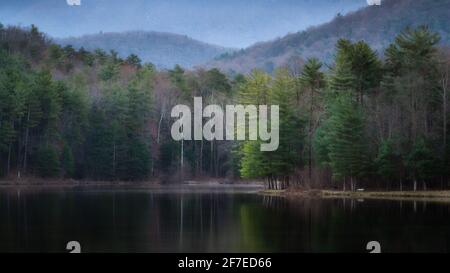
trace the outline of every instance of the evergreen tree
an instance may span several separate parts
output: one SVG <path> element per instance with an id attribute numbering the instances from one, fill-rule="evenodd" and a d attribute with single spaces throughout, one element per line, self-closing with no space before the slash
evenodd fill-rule
<path id="1" fill-rule="evenodd" d="M 401 178 L 399 174 L 399 170 L 402 169 L 402 159 L 400 155 L 395 152 L 394 144 L 392 140 L 383 141 L 379 147 L 378 155 L 376 159 L 375 158 L 375 163 L 377 167 L 377 173 L 388 183 L 392 183 L 397 180 Z M 401 180 L 400 182 L 400 190 L 403 189 Z"/>
<path id="2" fill-rule="evenodd" d="M 37 171 L 38 175 L 45 178 L 50 177 L 55 177 L 59 175 L 60 171 L 60 163 L 58 154 L 55 148 L 51 146 L 43 146 L 38 149 L 36 158 L 37 166 Z"/>
<path id="3" fill-rule="evenodd" d="M 426 142 L 423 138 L 418 138 L 418 139 L 407 156 L 406 159 L 406 165 L 410 172 L 411 178 L 413 181 L 413 190 L 416 191 L 418 182 L 422 182 L 425 191 L 427 187 L 426 181 L 433 177 L 433 172 L 435 169 L 434 167 L 437 162 L 436 161 L 432 151 L 428 146 Z"/>
<path id="4" fill-rule="evenodd" d="M 347 40 L 342 39 L 337 42 L 337 51 L 336 62 L 333 75 L 331 79 L 331 89 L 335 91 L 354 91 L 358 101 L 363 105 L 363 99 L 368 90 L 378 85 L 381 75 L 381 63 L 378 59 L 377 55 L 366 42 L 360 41 L 354 44 Z"/>
<path id="5" fill-rule="evenodd" d="M 241 85 L 238 96 L 238 102 L 242 104 L 250 104 L 261 105 L 268 104 L 270 93 L 270 85 L 272 81 L 270 76 L 266 73 L 262 71 L 258 70 L 254 70 L 248 77 L 245 82 Z"/>
<path id="6" fill-rule="evenodd" d="M 295 113 L 295 105 L 291 98 L 295 91 L 295 79 L 289 75 L 287 70 L 282 69 L 277 71 L 273 84 L 268 91 L 269 102 L 274 105 L 278 105 L 280 109 L 279 124 L 279 145 L 278 149 L 274 151 L 266 152 L 260 150 L 261 141 L 246 141 L 242 147 L 242 152 L 241 173 L 243 177 L 251 178 L 252 177 L 263 177 L 267 178 L 269 188 L 288 187 L 290 180 L 290 175 L 302 161 L 301 154 L 303 142 L 303 123 L 299 117 L 299 113 Z"/>
<path id="7" fill-rule="evenodd" d="M 352 45 L 350 41 L 343 39 L 339 39 L 336 45 L 336 52 L 335 64 L 331 71 L 331 75 L 329 79 L 329 86 L 331 91 L 339 93 L 342 92 L 354 91 L 356 88 L 355 84 L 356 78 L 352 71 L 352 65 L 350 56 L 352 49 Z"/>
<path id="8" fill-rule="evenodd" d="M 394 96 L 396 102 L 405 116 L 400 124 L 399 133 L 403 135 L 406 140 L 410 144 L 414 143 L 418 137 L 428 135 L 429 131 L 427 120 L 438 118 L 436 113 L 437 109 L 435 103 L 438 96 L 437 62 L 436 54 L 437 50 L 436 46 L 440 39 L 438 34 L 432 32 L 426 27 L 419 27 L 415 29 L 409 28 L 399 34 L 395 41 L 386 51 L 386 63 L 387 77 L 384 78 L 385 85 Z"/>
<path id="9" fill-rule="evenodd" d="M 170 79 L 175 86 L 179 89 L 184 92 L 187 92 L 187 85 L 185 77 L 185 73 L 184 69 L 181 68 L 181 66 L 177 65 L 171 70 L 169 70 L 169 73 Z"/>
<path id="10" fill-rule="evenodd" d="M 324 85 L 324 74 L 320 70 L 322 66 L 319 60 L 312 58 L 314 59 L 309 59 L 305 65 L 301 74 L 300 81 L 303 86 L 309 94 L 309 113 L 308 136 L 308 176 L 311 181 L 312 170 L 313 144 L 312 140 L 316 125 L 315 124 L 315 113 L 317 109 L 320 104 L 321 97 L 320 90 Z"/>
<path id="11" fill-rule="evenodd" d="M 127 165 L 127 174 L 123 179 L 130 180 L 141 180 L 147 178 L 149 174 L 150 170 L 150 152 L 147 146 L 142 142 L 135 138 L 130 139 L 129 147 Z"/>
<path id="12" fill-rule="evenodd" d="M 72 151 L 67 144 L 63 146 L 63 150 L 61 156 L 61 169 L 63 173 L 63 177 L 67 178 L 71 178 L 74 177 L 75 173 L 75 164 L 73 155 Z"/>
<path id="13" fill-rule="evenodd" d="M 351 184 L 351 190 L 355 190 L 356 186 L 356 179 L 363 177 L 367 169 L 368 159 L 366 153 L 367 151 L 365 133 L 365 121 L 363 112 L 355 103 L 348 94 L 343 94 L 336 99 L 331 107 L 328 128 L 329 139 L 327 137 L 330 162 L 334 177 L 341 180 L 349 179 Z"/>
<path id="14" fill-rule="evenodd" d="M 113 134 L 108 126 L 106 116 L 104 111 L 101 107 L 94 105 L 89 115 L 90 127 L 88 133 L 86 147 L 87 145 L 86 153 L 89 176 L 95 179 L 106 180 L 114 179 L 115 174 L 115 170 L 113 162 L 114 156 L 114 152 L 112 148 L 114 144 L 113 139 Z"/>
<path id="15" fill-rule="evenodd" d="M 141 60 L 137 55 L 133 54 L 129 55 L 126 59 L 126 63 L 128 64 L 136 67 L 139 68 L 141 67 Z"/>

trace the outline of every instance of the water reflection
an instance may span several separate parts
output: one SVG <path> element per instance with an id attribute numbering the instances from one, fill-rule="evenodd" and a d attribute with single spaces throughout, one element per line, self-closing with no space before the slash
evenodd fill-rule
<path id="1" fill-rule="evenodd" d="M 368 241 L 380 241 L 384 252 L 448 252 L 450 239 L 450 204 L 433 202 L 341 199 L 309 199 L 295 200 L 254 194 L 254 190 L 188 190 L 94 190 L 67 189 L 63 190 L 0 190 L 0 252 L 42 251 L 49 252 L 65 252 L 66 242 L 75 240 L 80 242 L 84 252 L 364 252 Z"/>

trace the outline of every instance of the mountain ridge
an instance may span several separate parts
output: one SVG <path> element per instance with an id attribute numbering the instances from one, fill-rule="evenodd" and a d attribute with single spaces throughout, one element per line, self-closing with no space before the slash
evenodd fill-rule
<path id="1" fill-rule="evenodd" d="M 102 49 L 107 51 L 114 50 L 123 58 L 131 54 L 136 54 L 145 62 L 149 62 L 163 69 L 171 68 L 177 64 L 187 68 L 191 68 L 206 62 L 221 54 L 233 51 L 233 49 L 207 43 L 202 41 L 196 40 L 186 35 L 165 32 L 133 30 L 135 31 L 117 32 L 103 32 L 95 34 L 88 34 L 77 37 L 59 38 L 52 38 L 55 42 L 64 46 L 71 45 L 75 48 L 84 48 L 88 50 Z"/>
<path id="2" fill-rule="evenodd" d="M 333 58 L 336 43 L 340 37 L 354 41 L 364 40 L 380 53 L 392 42 L 397 34 L 407 27 L 414 27 L 420 25 L 426 25 L 441 35 L 442 39 L 441 44 L 450 44 L 450 22 L 448 15 L 450 8 L 450 0 L 437 0 L 433 1 L 421 0 L 383 0 L 381 6 L 369 6 L 345 15 L 337 15 L 331 22 L 312 27 L 304 31 L 293 33 L 271 41 L 261 42 L 232 54 L 225 54 L 206 64 L 207 67 L 216 67 L 228 73 L 236 72 L 241 73 L 247 73 L 256 68 L 262 69 L 269 72 L 273 71 L 275 67 L 287 65 L 299 58 L 304 59 L 312 57 L 316 57 L 327 63 Z"/>

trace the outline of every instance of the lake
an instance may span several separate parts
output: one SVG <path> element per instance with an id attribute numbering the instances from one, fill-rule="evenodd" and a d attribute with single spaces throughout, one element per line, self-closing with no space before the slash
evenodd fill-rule
<path id="1" fill-rule="evenodd" d="M 369 241 L 379 241 L 382 252 L 448 252 L 450 248 L 450 205 L 446 203 L 403 201 L 332 199 L 304 199 L 292 200 L 281 197 L 268 197 L 257 194 L 259 188 L 251 186 L 211 186 L 180 185 L 148 189 L 62 188 L 22 189 L 8 188 L 0 189 L 0 252 L 68 252 L 65 245 L 70 241 L 79 241 L 83 252 L 367 252 L 366 245 Z"/>

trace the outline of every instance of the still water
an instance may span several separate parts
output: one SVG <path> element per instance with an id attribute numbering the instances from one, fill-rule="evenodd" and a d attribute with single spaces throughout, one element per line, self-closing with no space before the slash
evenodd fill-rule
<path id="1" fill-rule="evenodd" d="M 404 201 L 329 199 L 289 200 L 279 197 L 269 197 L 256 194 L 258 187 L 234 187 L 176 186 L 151 189 L 136 189 L 130 190 L 93 188 L 67 189 L 0 189 L 0 252 L 68 252 L 65 245 L 70 241 L 79 241 L 83 252 L 367 252 L 366 245 L 369 241 L 379 241 L 383 252 L 448 252 L 450 248 L 450 203 L 440 203 Z"/>

